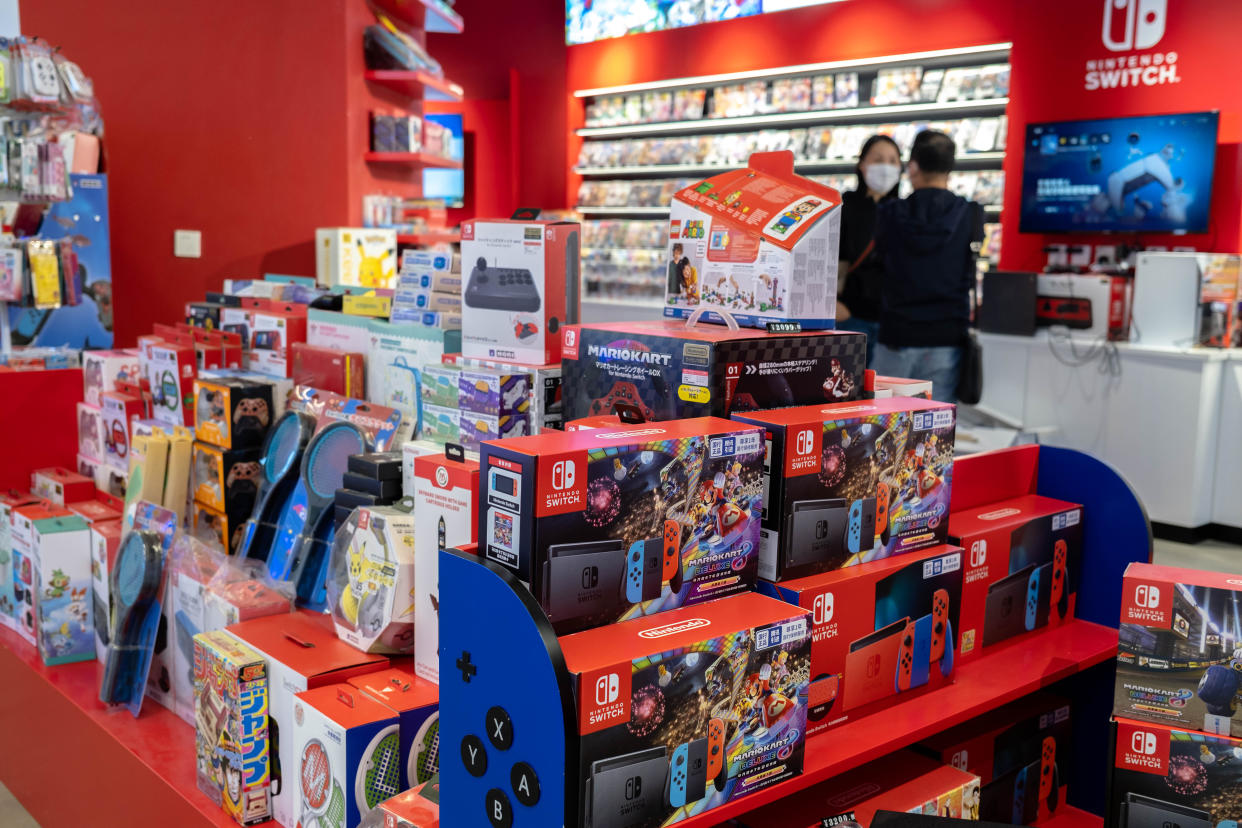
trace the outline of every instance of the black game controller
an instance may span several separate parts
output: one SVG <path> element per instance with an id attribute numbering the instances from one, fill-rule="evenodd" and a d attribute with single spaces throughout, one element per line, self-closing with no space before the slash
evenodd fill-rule
<path id="1" fill-rule="evenodd" d="M 490 267 L 484 257 L 479 257 L 471 273 L 463 299 L 466 305 L 473 308 L 532 313 L 539 310 L 542 302 L 530 271 L 526 269 Z"/>

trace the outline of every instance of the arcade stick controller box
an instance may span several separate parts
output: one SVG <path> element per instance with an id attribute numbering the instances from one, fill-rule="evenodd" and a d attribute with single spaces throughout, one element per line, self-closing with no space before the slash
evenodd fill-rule
<path id="1" fill-rule="evenodd" d="M 615 403 L 637 406 L 646 420 L 657 421 L 709 415 L 724 417 L 744 411 L 855 400 L 861 397 L 866 356 L 866 335 L 847 331 L 776 333 L 752 329 L 734 330 L 718 325 L 688 325 L 684 321 L 654 320 L 568 326 L 563 332 L 563 396 L 566 421 L 613 413 Z"/>
<path id="2" fill-rule="evenodd" d="M 963 659 L 974 658 L 981 649 L 1026 633 L 1061 623 L 1074 616 L 1083 546 L 1083 510 L 1080 505 L 1038 495 L 1030 494 L 954 512 L 949 521 L 949 538 L 967 552 L 960 636 L 960 654 Z"/>
<path id="3" fill-rule="evenodd" d="M 1242 738 L 1242 715 L 1238 709 L 1238 696 L 1242 691 L 1242 635 L 1238 620 L 1242 615 L 1242 579 L 1235 575 L 1134 563 L 1129 564 L 1124 575 L 1113 715 L 1166 724 L 1174 727 Z"/>
<path id="4" fill-rule="evenodd" d="M 583 813 L 576 824 L 605 828 L 670 824 L 692 814 L 699 814 L 802 773 L 806 718 L 805 702 L 812 633 L 807 611 L 751 592 L 649 618 L 640 618 L 560 638 L 570 682 L 576 689 L 578 781 Z"/>
<path id="5" fill-rule="evenodd" d="M 462 297 L 462 353 L 465 357 L 544 364 L 560 360 L 561 327 L 578 320 L 580 272 L 580 226 L 577 222 L 535 220 L 536 211 L 520 211 L 511 219 L 473 219 L 462 223 L 462 268 L 469 271 Z"/>
<path id="6" fill-rule="evenodd" d="M 945 544 L 928 550 L 781 583 L 759 581 L 760 592 L 809 610 L 812 636 L 807 731 L 810 736 L 890 707 L 897 697 L 910 698 L 954 681 L 955 636 L 962 592 L 962 550 Z"/>
<path id="7" fill-rule="evenodd" d="M 918 399 L 894 398 L 734 414 L 734 420 L 764 427 L 766 438 L 764 513 L 759 566 L 759 577 L 774 581 L 808 575 L 915 551 L 945 542 L 950 498 L 956 417 L 954 405 Z"/>
<path id="8" fill-rule="evenodd" d="M 713 417 L 574 432 L 551 432 L 481 444 L 478 532 L 479 555 L 515 573 L 539 602 L 559 635 L 751 590 L 756 579 L 762 490 L 763 431 L 754 426 Z"/>

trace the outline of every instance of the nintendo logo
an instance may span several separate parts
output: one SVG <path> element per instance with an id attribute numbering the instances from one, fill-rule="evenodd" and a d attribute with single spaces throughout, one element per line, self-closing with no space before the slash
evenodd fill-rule
<path id="1" fill-rule="evenodd" d="M 990 521 L 998 520 L 1015 515 L 1021 514 L 1021 510 L 1014 508 L 1003 508 L 981 514 L 977 517 L 981 520 Z"/>
<path id="2" fill-rule="evenodd" d="M 820 625 L 828 623 L 832 619 L 834 612 L 834 596 L 830 591 L 816 596 L 813 602 L 813 624 Z"/>
<path id="3" fill-rule="evenodd" d="M 595 685 L 595 701 L 597 706 L 602 706 L 613 703 L 617 700 L 619 693 L 619 675 L 615 673 L 611 673 L 598 678 Z"/>
<path id="4" fill-rule="evenodd" d="M 564 460 L 553 463 L 552 476 L 552 487 L 558 490 L 565 490 L 573 487 L 576 479 L 576 473 L 575 462 L 572 460 Z"/>
<path id="5" fill-rule="evenodd" d="M 962 750 L 953 754 L 950 764 L 955 768 L 965 771 L 968 766 L 968 751 Z"/>
<path id="6" fill-rule="evenodd" d="M 970 550 L 970 565 L 973 567 L 978 567 L 986 564 L 987 550 L 987 543 L 985 539 L 972 542 Z"/>
<path id="7" fill-rule="evenodd" d="M 1225 583 L 1235 586 L 1242 586 L 1242 579 L 1227 579 Z"/>
<path id="8" fill-rule="evenodd" d="M 593 436 L 598 439 L 634 438 L 651 435 L 658 435 L 666 433 L 666 429 L 660 428 L 648 428 L 650 429 L 637 430 L 619 433 L 609 432 L 594 434 Z"/>
<path id="9" fill-rule="evenodd" d="M 1160 589 L 1153 585 L 1142 584 L 1137 586 L 1135 592 L 1135 602 L 1137 606 L 1145 608 L 1155 608 L 1159 606 L 1160 600 Z"/>
<path id="10" fill-rule="evenodd" d="M 656 639 L 700 628 L 708 627 L 712 624 L 708 619 L 700 618 L 693 618 L 680 622 L 647 629 L 639 632 L 638 636 L 647 639 Z"/>
<path id="11" fill-rule="evenodd" d="M 564 344 L 572 348 L 576 343 L 577 330 L 573 328 L 566 328 L 564 335 Z"/>
<path id="12" fill-rule="evenodd" d="M 1155 754 L 1157 748 L 1156 741 L 1156 737 L 1154 733 L 1145 731 L 1135 731 L 1131 737 L 1131 749 L 1136 753 L 1143 755 L 1151 755 Z"/>
<path id="13" fill-rule="evenodd" d="M 1146 49 L 1155 46 L 1165 35 L 1167 11 L 1167 0 L 1104 0 L 1104 8 L 1102 32 L 1102 41 L 1105 48 L 1115 52 Z"/>
<path id="14" fill-rule="evenodd" d="M 810 429 L 805 429 L 798 432 L 795 439 L 795 450 L 798 455 L 808 455 L 812 453 L 814 448 L 814 432 Z"/>

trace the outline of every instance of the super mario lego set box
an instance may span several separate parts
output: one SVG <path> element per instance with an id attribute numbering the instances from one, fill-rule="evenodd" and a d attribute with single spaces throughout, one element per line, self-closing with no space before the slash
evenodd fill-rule
<path id="1" fill-rule="evenodd" d="M 1237 707 L 1242 690 L 1242 633 L 1237 626 L 1242 600 L 1242 578 L 1230 575 L 1131 562 L 1124 576 L 1114 709 L 1114 715 L 1228 736 L 1242 737 L 1242 718 Z"/>
<path id="2" fill-rule="evenodd" d="M 958 547 L 940 546 L 917 553 L 776 584 L 760 581 L 761 592 L 809 610 L 813 639 L 810 654 L 810 677 L 807 729 L 811 735 L 888 707 L 897 695 L 921 694 L 953 682 L 957 628 L 962 590 L 962 553 Z"/>
<path id="3" fill-rule="evenodd" d="M 720 325 L 688 325 L 682 321 L 658 320 L 570 326 L 563 331 L 563 396 L 566 421 L 612 413 L 617 403 L 636 407 L 647 421 L 711 415 L 725 417 L 734 412 L 855 400 L 861 398 L 866 357 L 866 337 L 862 333 L 829 331 L 786 333 L 731 329 Z"/>
<path id="4" fill-rule="evenodd" d="M 563 637 L 559 640 L 577 699 L 578 784 L 582 807 L 579 824 L 602 828 L 669 825 L 800 774 L 803 761 L 811 634 L 806 611 L 751 593 Z"/>
<path id="5" fill-rule="evenodd" d="M 483 444 L 480 465 L 482 495 L 478 510 L 478 554 L 512 571 L 527 584 L 559 635 L 751 590 L 756 578 L 762 487 L 762 431 L 753 426 L 711 417 L 575 432 L 555 432 Z"/>
<path id="6" fill-rule="evenodd" d="M 804 328 L 832 328 L 835 317 L 841 197 L 837 191 L 817 182 L 795 175 L 792 151 L 751 154 L 747 168 L 725 172 L 683 189 L 673 196 L 669 221 L 668 270 L 664 316 L 684 318 L 703 308 L 711 321 L 719 321 L 724 311 L 743 326 L 763 328 L 770 322 L 798 321 Z"/>
<path id="7" fill-rule="evenodd" d="M 799 577 L 918 550 L 945 542 L 949 509 L 956 413 L 953 405 L 923 400 L 895 398 L 822 406 L 810 406 L 736 414 L 733 419 L 764 427 L 767 441 L 764 511 L 759 570 L 760 577 L 770 580 Z"/>

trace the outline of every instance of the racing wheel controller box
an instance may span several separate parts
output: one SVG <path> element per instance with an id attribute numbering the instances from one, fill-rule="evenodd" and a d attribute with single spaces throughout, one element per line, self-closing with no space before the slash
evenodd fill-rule
<path id="1" fill-rule="evenodd" d="M 617 402 L 637 407 L 648 422 L 709 415 L 725 417 L 735 412 L 855 400 L 861 397 L 866 356 L 866 335 L 847 331 L 776 333 L 753 329 L 731 330 L 721 325 L 688 325 L 683 321 L 655 320 L 648 321 L 584 324 L 563 330 L 563 392 L 566 421 L 612 413 Z"/>
<path id="2" fill-rule="evenodd" d="M 1047 692 L 1037 692 L 922 741 L 915 748 L 936 760 L 976 775 L 982 782 L 977 815 L 980 819 L 1018 825 L 1028 825 L 1044 821 L 1055 813 L 1059 805 L 1067 801 L 1066 776 L 1059 772 L 1073 761 L 1071 708 L 1069 700 Z"/>
<path id="3" fill-rule="evenodd" d="M 1084 509 L 1078 504 L 1032 494 L 954 512 L 949 519 L 949 539 L 967 551 L 959 653 L 963 659 L 973 658 L 983 648 L 1038 629 L 1057 625 L 1074 616 L 1082 556 Z"/>
<path id="4" fill-rule="evenodd" d="M 779 583 L 759 581 L 760 592 L 811 611 L 812 635 L 807 731 L 811 736 L 891 707 L 899 694 L 903 700 L 949 684 L 954 680 L 955 637 L 962 591 L 962 549 L 945 545 L 907 555 Z"/>
<path id="5" fill-rule="evenodd" d="M 1242 576 L 1136 563 L 1130 563 L 1124 574 L 1113 715 L 1166 724 L 1180 728 L 1242 738 L 1242 717 L 1237 700 L 1242 691 L 1242 636 L 1237 627 L 1242 601 Z"/>
<path id="6" fill-rule="evenodd" d="M 956 414 L 954 405 L 918 399 L 894 398 L 733 414 L 734 420 L 764 427 L 766 434 L 764 513 L 758 576 L 773 581 L 806 576 L 928 548 L 945 542 L 950 499 Z"/>
<path id="7" fill-rule="evenodd" d="M 545 364 L 560 360 L 562 326 L 578 322 L 581 228 L 577 222 L 513 219 L 473 219 L 462 223 L 462 258 L 465 283 L 462 298 L 462 354 L 466 357 Z"/>
<path id="8" fill-rule="evenodd" d="M 812 636 L 807 611 L 752 592 L 645 618 L 639 618 L 559 638 L 570 682 L 576 690 L 578 741 L 570 747 L 579 758 L 578 780 L 583 812 L 574 824 L 603 828 L 671 824 L 796 776 L 802 772 L 806 718 L 805 702 Z"/>
<path id="9" fill-rule="evenodd" d="M 1118 717 L 1111 724 L 1115 735 L 1110 783 L 1108 787 L 1106 823 L 1124 828 L 1232 828 L 1242 819 L 1242 808 L 1236 793 L 1242 785 L 1242 741 L 1226 734 L 1218 735 Z"/>
<path id="10" fill-rule="evenodd" d="M 752 589 L 756 579 L 762 491 L 762 431 L 754 426 L 716 418 L 691 419 L 576 432 L 551 432 L 481 444 L 478 532 L 479 554 L 512 571 L 531 591 L 560 635 L 643 615 L 669 610 Z"/>

